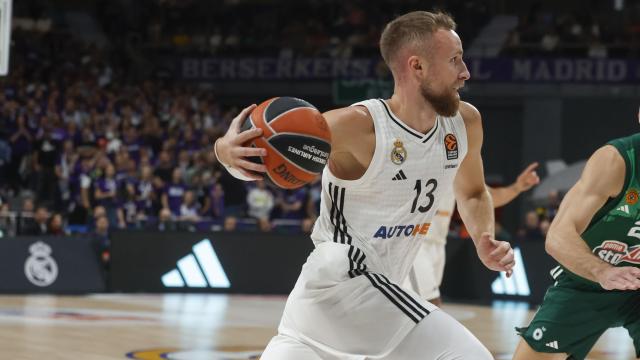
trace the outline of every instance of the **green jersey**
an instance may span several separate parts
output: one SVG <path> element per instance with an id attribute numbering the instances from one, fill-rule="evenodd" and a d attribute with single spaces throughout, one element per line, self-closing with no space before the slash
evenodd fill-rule
<path id="1" fill-rule="evenodd" d="M 609 199 L 601 209 L 596 213 L 591 222 L 582 236 L 594 254 L 604 261 L 615 266 L 640 266 L 640 205 L 639 201 L 640 181 L 640 133 L 631 136 L 614 140 L 608 143 L 617 149 L 626 163 L 625 179 L 623 189 L 616 198 Z"/>
<path id="2" fill-rule="evenodd" d="M 585 358 L 596 342 L 607 329 L 622 326 L 627 329 L 636 349 L 636 357 L 640 359 L 640 291 L 605 290 L 598 284 L 558 267 L 551 271 L 555 282 L 548 290 L 541 306 L 528 327 L 516 329 L 533 350 L 544 353 L 568 353 L 570 359 L 581 360 Z M 640 205 L 638 192 L 640 188 L 640 133 L 609 142 L 622 156 L 626 165 L 624 187 L 618 196 L 608 200 L 605 204 L 595 215 L 585 231 L 581 235 L 596 256 L 606 262 L 616 266 L 640 266 Z"/>

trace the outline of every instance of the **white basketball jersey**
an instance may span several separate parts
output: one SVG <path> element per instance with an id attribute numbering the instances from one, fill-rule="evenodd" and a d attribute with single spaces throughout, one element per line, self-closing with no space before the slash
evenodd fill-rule
<path id="1" fill-rule="evenodd" d="M 366 107 L 372 117 L 375 129 L 376 145 L 371 163 L 363 176 L 356 180 L 344 180 L 336 178 L 326 166 L 323 172 L 322 186 L 321 211 L 311 236 L 316 246 L 320 243 L 329 242 L 351 245 L 365 254 L 361 257 L 348 255 L 358 271 L 362 270 L 361 263 L 365 258 L 366 270 L 386 274 L 392 281 L 401 283 L 411 267 L 418 247 L 429 231 L 431 221 L 439 207 L 439 202 L 445 194 L 451 194 L 456 173 L 467 152 L 467 136 L 464 122 L 460 114 L 450 118 L 438 116 L 432 129 L 425 134 L 412 129 L 394 115 L 384 100 L 370 99 L 353 105 Z"/>
<path id="2" fill-rule="evenodd" d="M 429 232 L 425 240 L 430 243 L 435 243 L 443 245 L 447 243 L 446 242 L 452 216 L 455 210 L 455 195 L 451 192 L 447 194 L 443 194 L 442 198 L 439 201 L 439 207 L 435 215 L 432 220 Z"/>

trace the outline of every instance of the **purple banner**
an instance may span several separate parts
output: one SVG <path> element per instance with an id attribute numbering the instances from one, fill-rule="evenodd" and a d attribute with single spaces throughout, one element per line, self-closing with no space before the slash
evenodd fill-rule
<path id="1" fill-rule="evenodd" d="M 290 80 L 322 80 L 327 81 L 343 79 L 373 79 L 388 75 L 380 59 L 376 58 L 335 59 L 327 58 L 183 58 L 177 61 L 176 74 L 180 79 L 200 81 L 267 81 Z M 477 58 L 465 60 L 470 71 L 472 82 L 516 83 L 640 83 L 640 61 L 620 59 L 508 58 Z"/>

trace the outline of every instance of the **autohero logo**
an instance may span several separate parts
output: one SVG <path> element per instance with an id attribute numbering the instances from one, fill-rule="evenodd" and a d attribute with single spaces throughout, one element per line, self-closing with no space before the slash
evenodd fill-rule
<path id="1" fill-rule="evenodd" d="M 40 287 L 45 287 L 54 283 L 58 276 L 58 266 L 51 254 L 51 247 L 42 241 L 38 241 L 29 247 L 31 255 L 27 258 L 24 267 L 25 277 L 33 284 Z"/>
<path id="2" fill-rule="evenodd" d="M 625 243 L 613 240 L 607 240 L 602 242 L 600 246 L 594 248 L 593 253 L 597 255 L 601 259 L 609 264 L 616 265 L 622 262 L 625 262 L 633 264 L 640 264 L 640 245 L 635 245 L 630 247 Z"/>
<path id="3" fill-rule="evenodd" d="M 423 223 L 421 224 L 398 225 L 388 226 L 382 226 L 375 232 L 374 238 L 388 239 L 394 237 L 399 237 L 403 236 L 405 237 L 423 235 L 427 235 L 431 223 Z"/>

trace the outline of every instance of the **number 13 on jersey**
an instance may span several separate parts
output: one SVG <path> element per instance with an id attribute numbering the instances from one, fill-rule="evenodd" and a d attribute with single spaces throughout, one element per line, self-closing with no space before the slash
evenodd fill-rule
<path id="1" fill-rule="evenodd" d="M 436 189 L 438 184 L 436 179 L 430 179 L 426 181 L 424 186 L 421 179 L 416 180 L 414 189 L 416 193 L 411 209 L 411 213 L 415 213 L 416 209 L 421 213 L 425 213 L 429 211 L 433 205 L 435 201 L 434 192 Z M 426 199 L 426 205 L 423 200 L 419 202 L 424 205 L 417 206 L 423 190 L 423 186 L 425 191 L 424 196 Z"/>

